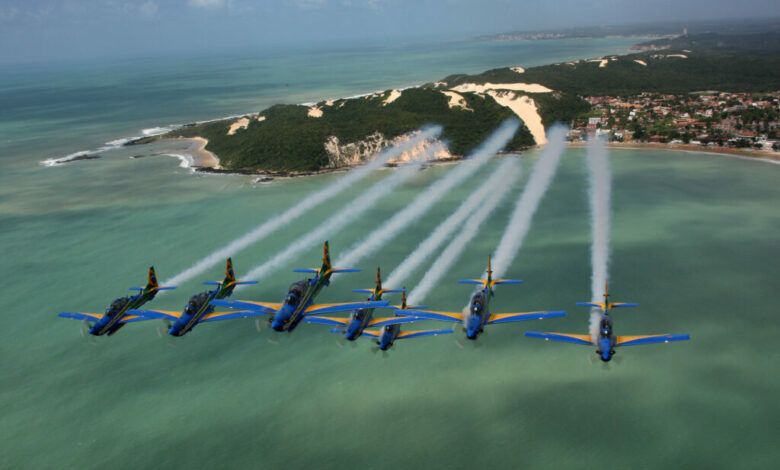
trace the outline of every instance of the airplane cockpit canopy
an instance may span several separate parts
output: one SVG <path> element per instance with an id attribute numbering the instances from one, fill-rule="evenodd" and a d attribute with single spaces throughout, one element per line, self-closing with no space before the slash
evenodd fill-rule
<path id="1" fill-rule="evenodd" d="M 106 309 L 105 314 L 112 317 L 118 313 L 125 305 L 129 301 L 129 297 L 123 297 L 114 300 Z"/>
<path id="2" fill-rule="evenodd" d="M 601 320 L 600 325 L 600 330 L 601 336 L 607 337 L 611 335 L 611 331 L 612 327 L 611 321 L 605 318 Z"/>
<path id="3" fill-rule="evenodd" d="M 354 314 L 354 318 L 358 320 L 363 320 L 365 316 L 366 312 L 366 310 L 361 308 L 362 309 L 357 309 Z"/>
<path id="4" fill-rule="evenodd" d="M 288 305 L 295 305 L 300 301 L 303 296 L 304 290 L 304 285 L 305 281 L 299 281 L 292 284 L 289 289 L 285 299 L 284 303 Z"/>
<path id="5" fill-rule="evenodd" d="M 203 292 L 192 296 L 185 307 L 185 314 L 190 315 L 194 314 L 207 302 L 209 297 L 209 293 Z"/>
<path id="6" fill-rule="evenodd" d="M 484 310 L 484 294 L 481 292 L 477 292 L 472 298 L 470 307 L 470 311 L 472 315 L 481 315 Z"/>

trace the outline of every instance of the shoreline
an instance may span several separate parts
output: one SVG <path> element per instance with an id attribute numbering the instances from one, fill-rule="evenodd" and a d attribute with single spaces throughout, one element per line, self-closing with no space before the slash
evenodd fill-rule
<path id="1" fill-rule="evenodd" d="M 669 144 L 632 141 L 630 142 L 607 142 L 607 147 L 631 150 L 641 150 L 654 149 L 659 150 L 707 153 L 753 160 L 762 160 L 771 163 L 780 164 L 780 152 L 768 150 L 746 149 L 742 149 L 726 147 L 704 147 L 699 145 L 687 144 Z M 577 148 L 586 146 L 586 142 L 567 142 L 568 147 Z"/>
<path id="2" fill-rule="evenodd" d="M 185 138 L 181 137 L 176 139 L 161 139 L 175 141 L 180 140 L 191 141 L 189 146 L 185 151 L 193 158 L 192 166 L 195 168 L 208 168 L 216 170 L 221 170 L 220 160 L 217 155 L 210 151 L 206 150 L 208 140 L 202 137 L 196 136 L 197 137 Z"/>

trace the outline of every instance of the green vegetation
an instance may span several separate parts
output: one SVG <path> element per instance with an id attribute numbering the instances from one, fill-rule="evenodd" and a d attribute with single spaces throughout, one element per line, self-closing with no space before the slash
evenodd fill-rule
<path id="1" fill-rule="evenodd" d="M 226 135 L 232 121 L 221 121 L 183 128 L 166 135 L 187 137 L 202 136 L 209 140 L 208 149 L 219 156 L 224 167 L 231 169 L 243 169 L 298 172 L 313 171 L 326 167 L 329 163 L 324 144 L 328 137 L 336 136 L 342 144 L 361 140 L 378 131 L 388 140 L 429 124 L 441 124 L 444 128 L 441 138 L 447 141 L 451 152 L 457 155 L 466 155 L 483 140 L 504 120 L 514 116 L 510 110 L 497 104 L 492 98 L 468 94 L 464 94 L 467 105 L 473 111 L 449 107 L 447 97 L 435 90 L 419 88 L 405 90 L 397 100 L 388 104 L 384 103 L 388 93 L 363 98 L 336 101 L 331 107 L 319 102 L 324 114 L 320 117 L 308 117 L 308 107 L 293 105 L 276 105 L 259 114 L 266 118 L 263 122 L 251 118 L 249 126 L 231 136 Z M 518 150 L 532 146 L 534 142 L 530 132 L 523 125 L 506 149 Z"/>

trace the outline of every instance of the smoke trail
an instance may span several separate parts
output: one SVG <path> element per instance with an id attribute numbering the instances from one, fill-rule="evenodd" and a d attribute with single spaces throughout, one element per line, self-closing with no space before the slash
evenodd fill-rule
<path id="1" fill-rule="evenodd" d="M 465 220 L 479 209 L 486 198 L 497 189 L 506 191 L 510 189 L 513 182 L 519 178 L 519 166 L 515 160 L 505 160 L 497 167 L 487 180 L 481 183 L 478 189 L 474 192 L 443 222 L 410 254 L 404 260 L 390 275 L 386 281 L 386 285 L 391 286 L 401 285 L 405 278 L 429 258 L 438 247 L 450 238 L 453 232 L 462 226 Z"/>
<path id="2" fill-rule="evenodd" d="M 462 228 L 459 234 L 444 250 L 425 274 L 420 282 L 409 295 L 408 300 L 409 304 L 419 303 L 447 272 L 468 244 L 485 222 L 487 218 L 493 211 L 509 190 L 510 184 L 497 188 L 490 194 L 479 209 Z M 516 168 L 517 163 L 512 161 Z M 513 172 L 518 171 L 514 167 Z"/>
<path id="3" fill-rule="evenodd" d="M 597 138 L 593 138 L 588 140 L 587 151 L 587 162 L 589 170 L 589 196 L 591 216 L 592 242 L 591 254 L 592 268 L 592 302 L 597 303 L 603 300 L 605 284 L 608 278 L 610 215 L 611 181 L 607 149 L 603 141 Z M 595 344 L 599 335 L 599 324 L 602 312 L 598 309 L 592 309 L 590 317 L 590 331 L 591 337 Z"/>
<path id="4" fill-rule="evenodd" d="M 377 228 L 358 244 L 348 250 L 348 254 L 338 261 L 337 266 L 352 266 L 360 260 L 385 244 L 415 220 L 422 216 L 452 188 L 471 176 L 510 141 L 516 132 L 520 124 L 515 120 L 505 122 L 464 161 L 418 196 L 402 210 L 398 212 L 384 224 Z"/>
<path id="5" fill-rule="evenodd" d="M 323 203 L 367 176 L 374 170 L 380 167 L 390 159 L 398 156 L 407 151 L 411 150 L 422 141 L 437 138 L 443 128 L 439 126 L 433 126 L 423 130 L 418 134 L 411 137 L 409 141 L 395 145 L 380 152 L 375 159 L 363 166 L 349 172 L 343 177 L 324 188 L 309 195 L 284 213 L 274 216 L 248 233 L 234 240 L 225 246 L 213 252 L 190 267 L 164 282 L 167 285 L 176 285 L 186 281 L 200 274 L 226 258 L 264 238 L 302 215 L 309 210 Z"/>
<path id="6" fill-rule="evenodd" d="M 420 165 L 441 149 L 441 144 L 436 144 L 426 149 L 425 158 L 405 165 L 342 208 L 340 212 L 333 216 L 323 223 L 291 243 L 287 248 L 277 254 L 270 260 L 252 269 L 245 277 L 252 279 L 262 278 L 270 272 L 283 266 L 292 258 L 303 251 L 326 239 L 330 235 L 341 229 L 368 209 L 376 202 L 389 194 L 396 188 L 418 172 Z"/>
<path id="7" fill-rule="evenodd" d="M 493 256 L 493 269 L 495 278 L 501 277 L 506 272 L 519 251 L 530 228 L 532 219 L 558 168 L 561 155 L 565 148 L 566 129 L 561 126 L 555 126 L 548 134 L 549 139 L 533 169 L 525 188 L 517 202 L 513 213 L 502 238 Z M 487 275 L 486 271 L 483 276 Z"/>

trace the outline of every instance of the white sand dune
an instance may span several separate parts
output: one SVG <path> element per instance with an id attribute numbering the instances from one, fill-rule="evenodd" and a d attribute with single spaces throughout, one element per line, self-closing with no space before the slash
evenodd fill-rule
<path id="1" fill-rule="evenodd" d="M 452 90 L 463 93 L 467 92 L 480 93 L 484 93 L 490 90 L 504 90 L 521 91 L 531 93 L 545 93 L 552 92 L 552 90 L 540 84 L 515 83 L 501 84 L 494 84 L 489 82 L 482 85 L 471 83 L 466 83 L 452 88 Z"/>
<path id="2" fill-rule="evenodd" d="M 590 59 L 592 60 L 588 60 L 588 62 L 598 62 L 599 64 L 599 68 L 605 68 L 608 62 L 608 59 Z"/>
<path id="3" fill-rule="evenodd" d="M 322 109 L 316 106 L 311 106 L 308 110 L 307 116 L 317 118 L 322 117 L 323 113 Z"/>
<path id="4" fill-rule="evenodd" d="M 442 91 L 441 93 L 448 97 L 448 104 L 449 108 L 459 107 L 465 110 L 472 111 L 474 109 L 469 108 L 463 96 L 455 92 L 451 91 Z"/>
<path id="5" fill-rule="evenodd" d="M 497 103 L 501 105 L 509 108 L 525 123 L 535 140 L 537 145 L 545 145 L 547 141 L 545 130 L 542 121 L 535 104 L 534 100 L 526 96 L 519 96 L 513 92 L 488 90 L 486 94 L 494 98 Z"/>
<path id="6" fill-rule="evenodd" d="M 384 100 L 383 105 L 384 106 L 393 102 L 397 99 L 402 95 L 402 92 L 398 90 L 391 90 L 391 91 L 388 97 Z"/>
<path id="7" fill-rule="evenodd" d="M 237 120 L 231 124 L 229 129 L 227 133 L 230 136 L 235 134 L 238 130 L 247 128 L 250 121 L 248 117 L 244 117 Z"/>
<path id="8" fill-rule="evenodd" d="M 523 67 L 519 67 L 519 66 L 517 67 L 511 67 L 510 69 L 513 71 L 521 74 L 525 72 L 525 70 Z"/>
<path id="9" fill-rule="evenodd" d="M 647 63 L 645 61 L 636 59 L 633 61 L 643 66 L 647 66 Z"/>
<path id="10" fill-rule="evenodd" d="M 688 58 L 687 55 L 681 54 L 669 54 L 665 57 L 675 57 L 687 59 Z"/>

